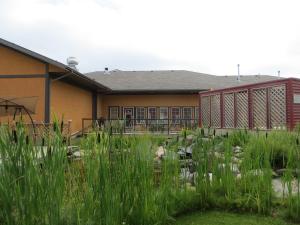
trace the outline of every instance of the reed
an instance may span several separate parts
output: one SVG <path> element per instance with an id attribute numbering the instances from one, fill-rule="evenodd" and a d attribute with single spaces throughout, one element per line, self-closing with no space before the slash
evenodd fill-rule
<path id="1" fill-rule="evenodd" d="M 232 209 L 236 211 L 247 211 L 270 215 L 275 208 L 275 202 L 279 202 L 286 210 L 286 216 L 295 221 L 300 221 L 300 192 L 299 183 L 300 159 L 298 133 L 280 132 L 271 132 L 267 134 L 263 132 L 252 133 L 245 131 L 237 131 L 223 137 L 212 135 L 205 137 L 202 130 L 189 131 L 183 130 L 181 134 L 171 140 L 163 136 L 124 136 L 120 131 L 118 135 L 112 135 L 112 132 L 96 130 L 81 141 L 82 157 L 77 160 L 68 160 L 67 155 L 67 148 L 60 133 L 58 122 L 55 122 L 55 135 L 47 136 L 42 146 L 34 145 L 22 123 L 18 123 L 14 129 L 0 126 L 0 224 L 82 224 L 117 225 L 121 224 L 136 225 L 166 224 L 172 222 L 174 216 L 190 210 L 199 209 L 203 210 L 215 208 Z M 193 135 L 192 145 L 193 149 L 192 165 L 195 169 L 194 180 L 189 182 L 180 175 L 181 167 L 191 167 L 190 161 L 180 162 L 177 152 L 179 146 L 186 148 L 191 144 L 188 140 L 188 135 Z M 283 187 L 287 187 L 286 195 L 280 198 L 274 196 L 272 184 L 272 170 L 283 168 Z M 162 144 L 166 149 L 166 153 L 162 160 L 155 159 L 155 152 Z M 233 147 L 241 146 L 241 162 L 235 162 L 237 156 Z M 297 190 L 292 189 L 296 184 Z"/>

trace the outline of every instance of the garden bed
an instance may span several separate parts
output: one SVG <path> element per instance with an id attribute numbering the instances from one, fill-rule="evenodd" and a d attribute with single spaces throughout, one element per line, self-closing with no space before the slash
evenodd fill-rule
<path id="1" fill-rule="evenodd" d="M 195 210 L 205 211 L 214 209 L 269 216 L 275 216 L 285 220 L 300 221 L 299 162 L 299 134 L 286 132 L 254 133 L 239 131 L 229 135 L 219 136 L 204 134 L 203 130 L 188 131 L 184 129 L 179 136 L 170 138 L 149 135 L 135 136 L 111 135 L 105 132 L 95 131 L 82 139 L 80 154 L 75 154 L 66 146 L 59 132 L 45 140 L 42 155 L 27 135 L 26 129 L 20 124 L 15 131 L 0 126 L 0 206 L 0 224 L 90 224 L 111 225 L 128 224 L 132 225 L 171 224 L 180 216 Z"/>

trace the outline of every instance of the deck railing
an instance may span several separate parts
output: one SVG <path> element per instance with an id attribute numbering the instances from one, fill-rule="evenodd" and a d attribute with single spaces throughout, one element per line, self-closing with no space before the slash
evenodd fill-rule
<path id="1" fill-rule="evenodd" d="M 164 133 L 168 134 L 180 132 L 183 128 L 192 129 L 198 127 L 199 121 L 198 119 L 142 119 L 144 120 L 138 119 L 122 119 L 124 120 L 112 119 L 107 120 L 101 119 L 93 120 L 89 118 L 83 118 L 82 121 L 82 130 L 83 134 L 90 132 L 94 128 L 106 129 L 111 131 L 113 133 L 119 133 L 121 132 L 129 134 L 132 133 L 145 133 L 149 132 L 154 133 Z"/>
<path id="2" fill-rule="evenodd" d="M 27 136 L 31 137 L 35 144 L 40 144 L 42 143 L 42 139 L 46 139 L 50 136 L 54 135 L 56 133 L 56 129 L 54 127 L 53 123 L 48 123 L 38 122 L 34 121 L 33 123 L 24 123 L 22 124 L 25 129 L 26 134 Z M 70 129 L 71 125 L 71 121 L 67 121 L 69 122 L 61 122 L 58 124 L 58 128 L 61 133 L 62 136 L 65 140 L 69 142 L 70 136 L 71 134 Z M 0 124 L 2 126 L 10 127 L 11 129 L 15 129 L 15 126 L 16 128 L 18 122 L 14 121 L 13 121 L 9 123 L 4 123 Z"/>

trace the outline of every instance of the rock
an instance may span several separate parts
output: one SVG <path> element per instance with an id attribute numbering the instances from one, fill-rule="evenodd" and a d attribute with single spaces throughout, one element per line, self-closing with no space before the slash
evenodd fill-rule
<path id="1" fill-rule="evenodd" d="M 179 147 L 179 151 L 177 152 L 181 159 L 188 158 L 192 158 L 192 145 L 189 146 L 185 148 L 183 147 Z"/>
<path id="2" fill-rule="evenodd" d="M 242 151 L 240 146 L 237 146 L 233 147 L 234 154 L 235 153 L 241 153 Z"/>
<path id="3" fill-rule="evenodd" d="M 233 163 L 231 165 L 231 169 L 233 173 L 237 174 L 240 173 L 239 169 L 237 164 Z"/>
<path id="4" fill-rule="evenodd" d="M 300 174 L 300 170 L 298 169 L 290 169 L 282 168 L 284 169 L 280 169 L 276 170 L 276 172 L 279 176 L 283 176 L 285 173 L 290 172 L 293 174 L 291 175 L 298 177 Z"/>
<path id="5" fill-rule="evenodd" d="M 214 156 L 219 159 L 224 159 L 224 155 L 223 154 L 218 152 L 214 152 Z"/>
<path id="6" fill-rule="evenodd" d="M 241 164 L 242 160 L 236 157 L 232 157 L 232 162 L 236 164 Z"/>
<path id="7" fill-rule="evenodd" d="M 281 176 L 279 175 L 274 171 L 272 171 L 272 177 L 275 178 L 277 178 Z"/>
<path id="8" fill-rule="evenodd" d="M 188 168 L 181 168 L 180 173 L 180 179 L 187 182 L 192 183 L 194 183 L 194 173 L 191 173 Z"/>
<path id="9" fill-rule="evenodd" d="M 165 155 L 165 148 L 164 150 L 163 146 L 159 146 L 155 154 L 158 158 L 163 158 L 161 157 Z"/>
<path id="10" fill-rule="evenodd" d="M 281 178 L 277 178 L 272 180 L 272 186 L 276 197 L 283 197 L 284 195 L 286 198 L 289 193 L 288 190 L 288 185 L 283 183 L 282 179 Z M 291 193 L 292 195 L 296 195 L 298 191 L 298 181 L 295 179 L 294 178 L 291 182 Z"/>
<path id="11" fill-rule="evenodd" d="M 67 156 L 69 159 L 73 159 L 73 160 L 77 158 L 81 158 L 82 156 L 81 151 L 80 153 L 80 148 L 77 146 L 68 146 L 67 149 Z"/>
<path id="12" fill-rule="evenodd" d="M 73 156 L 79 158 L 81 157 L 81 152 L 79 151 L 77 151 L 73 153 Z"/>
<path id="13" fill-rule="evenodd" d="M 236 174 L 240 173 L 239 169 L 237 164 L 233 163 L 229 163 L 230 168 L 233 173 Z M 226 167 L 227 166 L 223 163 L 218 165 L 219 169 L 225 169 Z"/>
<path id="14" fill-rule="evenodd" d="M 184 159 L 186 156 L 186 154 L 184 150 L 182 149 L 181 149 L 176 153 L 179 155 L 180 159 Z"/>
<path id="15" fill-rule="evenodd" d="M 191 134 L 187 136 L 186 139 L 189 140 L 193 140 L 194 136 L 195 135 Z"/>
<path id="16" fill-rule="evenodd" d="M 243 158 L 243 154 L 245 153 L 241 152 L 239 153 L 234 153 L 234 156 L 241 159 Z"/>

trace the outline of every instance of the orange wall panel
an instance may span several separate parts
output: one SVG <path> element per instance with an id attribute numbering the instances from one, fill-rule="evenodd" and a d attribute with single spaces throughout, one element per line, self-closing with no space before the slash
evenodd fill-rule
<path id="1" fill-rule="evenodd" d="M 0 97 L 27 97 L 38 96 L 38 99 L 36 107 L 36 114 L 32 115 L 33 119 L 37 121 L 38 122 L 42 122 L 44 119 L 44 108 L 45 90 L 44 92 L 45 79 L 43 78 L 0 78 Z M 1 121 L 5 122 L 7 121 L 7 117 L 5 116 L 0 118 Z M 26 122 L 30 122 L 29 121 L 26 115 L 24 118 Z"/>
<path id="2" fill-rule="evenodd" d="M 102 105 L 98 105 L 98 112 L 100 106 L 100 115 L 108 119 L 108 107 L 111 106 L 194 106 L 198 106 L 198 94 L 182 95 L 172 95 L 105 95 L 97 97 L 102 99 L 97 101 Z"/>
<path id="3" fill-rule="evenodd" d="M 61 81 L 55 81 L 51 83 L 51 114 L 52 120 L 54 115 L 60 119 L 64 118 L 65 122 L 72 120 L 71 125 L 71 133 L 81 130 L 82 124 L 82 118 L 92 118 L 92 93 L 86 90 L 66 83 Z"/>
<path id="4" fill-rule="evenodd" d="M 50 64 L 49 66 L 49 70 L 50 74 L 51 72 L 64 73 L 67 71 L 63 69 Z"/>
<path id="5" fill-rule="evenodd" d="M 31 74 L 45 74 L 45 64 L 31 57 L 25 55 L 6 47 L 0 45 L 0 75 L 20 75 L 26 74 L 24 75 Z"/>

